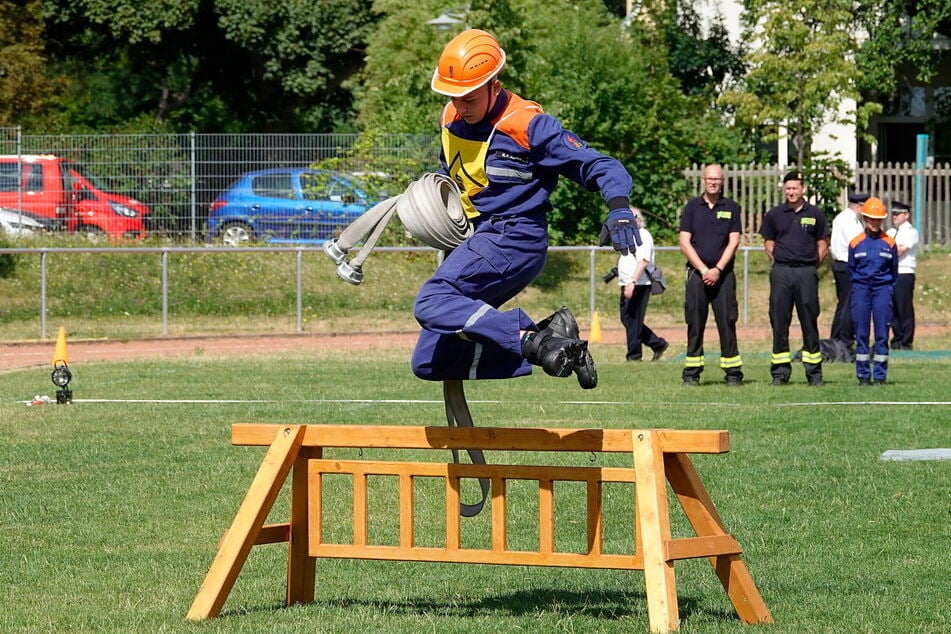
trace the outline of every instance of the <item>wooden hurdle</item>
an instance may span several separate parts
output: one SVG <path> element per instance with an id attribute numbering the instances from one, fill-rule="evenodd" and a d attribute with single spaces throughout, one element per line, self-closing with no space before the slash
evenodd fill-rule
<path id="1" fill-rule="evenodd" d="M 708 558 L 741 620 L 749 624 L 773 621 L 741 557 L 741 547 L 725 528 L 688 455 L 692 453 L 726 453 L 729 449 L 728 431 L 568 429 L 547 429 L 235 424 L 232 428 L 233 445 L 270 447 L 186 616 L 195 621 L 218 616 L 253 545 L 288 542 L 289 546 L 286 598 L 288 604 L 313 602 L 317 558 L 342 558 L 644 570 L 650 631 L 669 632 L 679 628 L 674 562 L 691 558 Z M 631 453 L 633 467 L 569 467 L 323 459 L 323 448 L 350 448 L 600 452 Z M 634 553 L 614 554 L 602 552 L 602 486 L 603 482 L 630 482 L 635 486 Z M 554 529 L 554 486 L 554 481 L 586 482 L 587 548 L 583 553 L 556 551 Z M 506 532 L 506 481 L 523 480 L 538 482 L 539 540 L 537 551 L 508 550 Z M 415 544 L 413 479 L 421 476 L 445 479 L 446 531 L 444 547 L 422 547 Z M 368 544 L 367 483 L 368 476 L 398 477 L 399 505 L 399 544 L 393 545 Z M 459 508 L 461 479 L 488 478 L 491 483 L 491 546 L 487 549 L 462 547 Z M 325 543 L 322 512 L 323 478 L 329 474 L 349 474 L 353 488 L 353 538 L 350 544 Z M 672 538 L 668 502 L 668 481 L 696 535 L 688 538 Z M 289 474 L 291 478 L 290 522 L 264 525 L 269 513 Z"/>

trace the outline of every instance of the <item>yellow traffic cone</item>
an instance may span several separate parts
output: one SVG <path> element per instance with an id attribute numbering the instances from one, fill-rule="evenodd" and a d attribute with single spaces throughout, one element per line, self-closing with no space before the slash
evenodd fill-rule
<path id="1" fill-rule="evenodd" d="M 600 343 L 602 340 L 602 332 L 599 315 L 598 311 L 594 311 L 592 314 L 591 326 L 588 341 L 594 343 Z"/>
<path id="2" fill-rule="evenodd" d="M 68 360 L 66 344 L 66 332 L 65 327 L 60 327 L 54 353 L 52 360 L 52 364 L 54 368 L 63 365 L 68 365 Z"/>

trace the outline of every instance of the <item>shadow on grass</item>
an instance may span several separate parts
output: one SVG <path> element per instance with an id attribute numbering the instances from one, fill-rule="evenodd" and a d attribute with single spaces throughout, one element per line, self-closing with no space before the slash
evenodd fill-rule
<path id="1" fill-rule="evenodd" d="M 342 610 L 363 609 L 395 616 L 406 615 L 417 616 L 424 613 L 447 618 L 469 618 L 543 616 L 583 616 L 608 621 L 616 621 L 624 618 L 647 619 L 646 596 L 644 592 L 628 592 L 605 590 L 578 592 L 548 589 L 534 589 L 470 598 L 452 597 L 442 601 L 421 597 L 394 600 L 347 597 L 320 599 L 311 604 L 296 605 L 293 609 L 307 610 L 311 607 L 318 607 L 322 610 Z M 701 608 L 702 602 L 689 596 L 677 598 L 682 621 L 694 615 L 709 619 L 729 621 L 737 620 L 736 614 L 731 610 Z M 282 604 L 237 607 L 222 612 L 222 617 L 264 612 L 278 612 L 288 608 Z"/>

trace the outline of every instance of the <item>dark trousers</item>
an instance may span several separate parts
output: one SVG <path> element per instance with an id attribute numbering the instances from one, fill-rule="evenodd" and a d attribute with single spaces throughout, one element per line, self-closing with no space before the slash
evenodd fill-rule
<path id="1" fill-rule="evenodd" d="M 789 346 L 789 330 L 794 306 L 802 329 L 803 343 L 802 361 L 807 379 L 811 382 L 822 379 L 820 340 L 817 323 L 820 310 L 818 291 L 818 275 L 815 266 L 801 266 L 797 267 L 780 264 L 774 264 L 770 273 L 769 317 L 773 336 L 771 364 L 771 376 L 788 381 L 791 374 L 791 363 L 792 357 Z"/>
<path id="2" fill-rule="evenodd" d="M 739 354 L 736 327 L 738 316 L 738 306 L 736 298 L 736 278 L 732 268 L 723 273 L 719 282 L 713 286 L 708 286 L 703 283 L 701 274 L 690 267 L 686 274 L 684 311 L 688 338 L 685 366 L 681 376 L 685 379 L 699 378 L 704 368 L 704 333 L 710 308 L 712 308 L 719 338 L 721 360 L 720 364 L 726 375 L 742 379 L 742 361 Z"/>
<path id="3" fill-rule="evenodd" d="M 913 345 L 915 328 L 915 315 L 913 303 L 913 298 L 915 283 L 915 273 L 899 274 L 894 291 L 892 325 L 893 337 L 891 343 L 892 349 L 911 349 Z"/>
<path id="4" fill-rule="evenodd" d="M 854 342 L 854 329 L 851 311 L 851 304 L 852 284 L 847 262 L 833 261 L 832 266 L 837 299 L 837 304 L 831 328 L 830 337 L 844 342 L 851 347 Z"/>
<path id="5" fill-rule="evenodd" d="M 623 287 L 620 296 L 620 319 L 626 330 L 627 346 L 627 360 L 632 361 L 642 359 L 642 346 L 646 345 L 655 351 L 663 347 L 665 340 L 656 335 L 644 322 L 651 293 L 651 285 L 635 285 L 632 297 L 628 299 L 624 297 Z"/>
<path id="6" fill-rule="evenodd" d="M 856 337 L 855 371 L 858 379 L 872 379 L 885 382 L 888 368 L 888 328 L 892 318 L 893 286 L 889 285 L 871 287 L 864 284 L 855 283 L 853 287 L 852 298 L 852 308 Z M 874 323 L 874 350 L 870 349 L 869 341 L 871 328 Z"/>

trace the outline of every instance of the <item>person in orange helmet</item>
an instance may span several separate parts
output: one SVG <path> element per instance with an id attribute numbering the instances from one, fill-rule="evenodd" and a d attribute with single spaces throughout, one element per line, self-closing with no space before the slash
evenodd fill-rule
<path id="1" fill-rule="evenodd" d="M 595 364 L 571 311 L 564 307 L 537 323 L 519 308 L 500 310 L 500 306 L 515 297 L 540 274 L 547 258 L 549 198 L 561 175 L 603 196 L 609 211 L 604 227 L 615 249 L 625 254 L 633 250 L 637 238 L 635 217 L 629 206 L 632 179 L 620 161 L 591 149 L 577 134 L 565 129 L 559 120 L 543 112 L 541 106 L 504 89 L 498 77 L 506 65 L 506 54 L 492 34 L 473 28 L 453 38 L 442 52 L 430 84 L 434 91 L 449 98 L 440 118 L 441 172 L 453 179 L 460 189 L 463 206 L 474 227 L 473 234 L 447 255 L 432 277 L 422 285 L 414 304 L 414 315 L 422 329 L 410 363 L 416 376 L 429 380 L 508 378 L 529 374 L 534 364 L 551 376 L 566 377 L 575 374 L 581 387 L 589 390 L 598 384 Z"/>
<path id="2" fill-rule="evenodd" d="M 852 285 L 851 307 L 856 341 L 855 372 L 860 385 L 884 385 L 887 377 L 889 347 L 888 342 L 889 328 L 892 318 L 892 299 L 897 278 L 899 257 L 895 240 L 881 229 L 887 214 L 885 206 L 877 197 L 871 197 L 860 207 L 865 225 L 865 230 L 849 242 L 848 259 Z M 872 323 L 874 326 L 874 352 L 870 349 L 869 340 Z"/>

